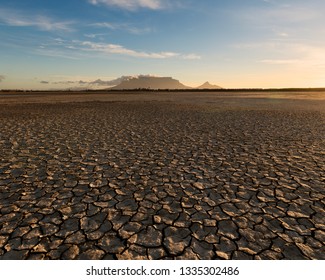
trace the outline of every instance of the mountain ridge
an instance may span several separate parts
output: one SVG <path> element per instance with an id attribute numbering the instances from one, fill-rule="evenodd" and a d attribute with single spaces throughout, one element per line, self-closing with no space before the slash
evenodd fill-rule
<path id="1" fill-rule="evenodd" d="M 109 89 L 114 90 L 125 90 L 140 89 L 165 90 L 163 89 L 170 90 L 176 89 L 178 90 L 185 89 L 183 90 L 190 89 L 221 89 L 221 86 L 213 85 L 207 82 L 198 87 L 190 87 L 185 85 L 178 80 L 171 77 L 161 77 L 146 75 L 140 75 L 138 76 L 124 76 L 120 78 L 113 80 L 115 81 L 119 81 L 120 83 L 116 85 L 109 88 Z"/>
<path id="2" fill-rule="evenodd" d="M 123 80 L 121 83 L 109 89 L 117 90 L 115 89 L 138 89 L 140 88 L 157 90 L 160 89 L 188 89 L 192 88 L 183 84 L 178 80 L 174 79 L 171 77 L 164 77 L 144 76 L 140 76 L 136 77 L 131 77 L 133 78 Z"/>
<path id="3" fill-rule="evenodd" d="M 69 90 L 130 90 L 144 89 L 149 90 L 194 90 L 217 89 L 223 89 L 219 86 L 210 84 L 209 82 L 205 82 L 205 83 L 197 87 L 191 87 L 186 85 L 182 83 L 178 80 L 171 77 L 166 77 L 147 75 L 137 75 L 135 76 L 122 76 L 114 79 L 108 80 L 104 80 L 100 78 L 92 81 L 86 81 L 82 80 L 76 81 L 66 81 L 52 82 L 52 84 L 60 84 L 73 85 L 66 89 Z"/>

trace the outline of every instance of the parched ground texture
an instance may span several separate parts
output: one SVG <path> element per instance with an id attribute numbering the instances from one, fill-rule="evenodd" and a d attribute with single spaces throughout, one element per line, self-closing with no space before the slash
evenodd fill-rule
<path id="1" fill-rule="evenodd" d="M 75 103 L 69 102 L 59 103 L 69 98 L 38 103 L 18 101 L 0 105 L 0 259 L 325 259 L 325 100 L 297 100 L 278 98 L 251 98 L 206 94 L 181 94 L 164 93 L 162 97 L 146 94 L 119 97 L 107 95 Z"/>

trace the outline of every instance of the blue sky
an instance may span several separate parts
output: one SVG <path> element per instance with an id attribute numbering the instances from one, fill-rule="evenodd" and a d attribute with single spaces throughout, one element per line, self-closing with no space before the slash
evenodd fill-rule
<path id="1" fill-rule="evenodd" d="M 190 86 L 197 86 L 207 81 L 227 88 L 250 87 L 320 87 L 325 85 L 325 0 L 201 0 L 63 0 L 0 0 L 0 88 L 21 88 L 44 89 L 62 88 L 78 86 L 81 81 L 85 84 L 98 79 L 109 80 L 125 75 L 147 74 L 161 76 L 171 76 Z"/>

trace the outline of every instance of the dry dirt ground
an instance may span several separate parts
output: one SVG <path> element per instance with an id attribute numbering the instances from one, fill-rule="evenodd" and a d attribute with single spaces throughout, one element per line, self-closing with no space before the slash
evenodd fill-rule
<path id="1" fill-rule="evenodd" d="M 325 93 L 318 92 L 302 93 L 184 93 L 162 92 L 158 93 L 130 93 L 0 93 L 0 259 L 325 259 Z"/>

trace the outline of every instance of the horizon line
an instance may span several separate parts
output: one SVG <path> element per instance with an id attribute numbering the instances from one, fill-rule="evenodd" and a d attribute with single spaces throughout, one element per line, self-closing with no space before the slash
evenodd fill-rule
<path id="1" fill-rule="evenodd" d="M 59 92 L 107 92 L 105 91 L 112 92 L 121 92 L 125 91 L 132 92 L 144 91 L 153 92 L 173 91 L 182 92 L 193 92 L 191 91 L 200 92 L 213 92 L 218 91 L 216 92 L 247 91 L 311 91 L 316 90 L 321 91 L 325 91 L 325 87 L 290 87 L 268 88 L 256 88 L 254 87 L 250 88 L 244 87 L 246 88 L 222 88 L 208 89 L 210 88 L 202 89 L 197 88 L 179 89 L 165 88 L 157 89 L 145 88 L 123 89 L 115 89 L 111 88 L 99 89 L 79 89 L 81 90 L 75 89 L 0 89 L 0 92 Z"/>

